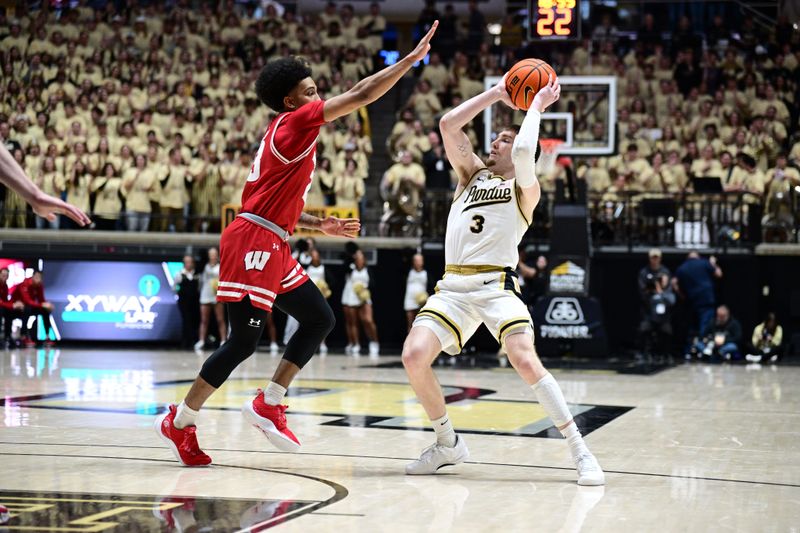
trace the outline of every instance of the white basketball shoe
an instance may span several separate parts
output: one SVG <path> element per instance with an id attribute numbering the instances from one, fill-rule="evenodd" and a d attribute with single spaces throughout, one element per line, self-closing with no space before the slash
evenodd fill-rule
<path id="1" fill-rule="evenodd" d="M 459 435 L 456 435 L 456 442 L 454 447 L 448 447 L 436 443 L 424 449 L 419 459 L 406 465 L 405 471 L 407 475 L 423 475 L 436 473 L 439 468 L 446 466 L 452 466 L 464 462 L 469 459 L 469 452 L 465 443 Z"/>
<path id="2" fill-rule="evenodd" d="M 578 485 L 587 486 L 597 486 L 605 484 L 605 478 L 604 473 L 595 457 L 589 452 L 580 455 L 575 459 L 578 476 Z"/>

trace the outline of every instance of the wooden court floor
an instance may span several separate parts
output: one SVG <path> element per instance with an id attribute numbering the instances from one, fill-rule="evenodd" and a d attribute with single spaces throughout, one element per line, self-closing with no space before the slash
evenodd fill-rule
<path id="1" fill-rule="evenodd" d="M 171 351 L 46 349 L 0 352 L 0 382 L 3 416 L 0 426 L 0 503 L 9 509 L 10 520 L 0 531 L 92 532 L 97 531 L 259 531 L 272 528 L 282 531 L 495 531 L 700 532 L 715 531 L 800 532 L 800 367 L 681 365 L 639 375 L 607 370 L 554 370 L 589 445 L 606 471 L 606 487 L 578 487 L 565 444 L 557 436 L 527 387 L 508 369 L 444 367 L 436 369 L 447 396 L 449 414 L 471 450 L 471 461 L 426 477 L 405 477 L 402 467 L 433 441 L 424 416 L 393 357 L 376 360 L 335 355 L 313 359 L 290 391 L 289 423 L 304 445 L 297 455 L 276 451 L 240 414 L 239 407 L 271 373 L 278 359 L 261 353 L 244 363 L 209 403 L 198 419 L 199 442 L 215 461 L 210 468 L 181 468 L 152 430 L 153 415 L 166 404 L 181 399 L 204 358 L 193 353 Z"/>

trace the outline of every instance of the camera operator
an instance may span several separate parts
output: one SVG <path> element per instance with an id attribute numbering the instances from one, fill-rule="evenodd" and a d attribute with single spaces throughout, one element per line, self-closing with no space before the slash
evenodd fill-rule
<path id="1" fill-rule="evenodd" d="M 667 354 L 670 350 L 670 343 L 672 336 L 672 310 L 677 299 L 671 288 L 669 275 L 665 273 L 658 274 L 648 273 L 644 278 L 643 301 L 643 317 L 640 326 L 641 343 L 645 354 L 650 355 L 657 353 Z"/>
<path id="2" fill-rule="evenodd" d="M 729 308 L 723 304 L 717 308 L 715 319 L 706 326 L 700 339 L 695 346 L 698 358 L 706 358 L 713 362 L 728 361 L 740 358 L 739 345 L 742 339 L 742 328 L 738 320 L 732 317 Z"/>

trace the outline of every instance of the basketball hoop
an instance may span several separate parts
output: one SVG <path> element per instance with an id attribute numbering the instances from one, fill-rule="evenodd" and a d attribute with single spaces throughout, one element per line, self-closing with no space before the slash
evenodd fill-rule
<path id="1" fill-rule="evenodd" d="M 559 148 L 564 144 L 563 140 L 555 138 L 542 138 L 538 141 L 541 147 L 541 152 L 539 158 L 536 163 L 536 171 L 538 175 L 547 175 L 551 173 L 555 167 Z"/>

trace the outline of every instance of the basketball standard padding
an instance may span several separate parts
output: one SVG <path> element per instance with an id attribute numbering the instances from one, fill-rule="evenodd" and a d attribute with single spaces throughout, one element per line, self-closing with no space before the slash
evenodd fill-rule
<path id="1" fill-rule="evenodd" d="M 528 110 L 537 92 L 548 83 L 550 77 L 555 78 L 556 74 L 554 70 L 549 64 L 542 60 L 533 58 L 520 60 L 510 69 L 506 78 L 506 88 L 510 96 L 513 103 L 522 110 Z"/>

